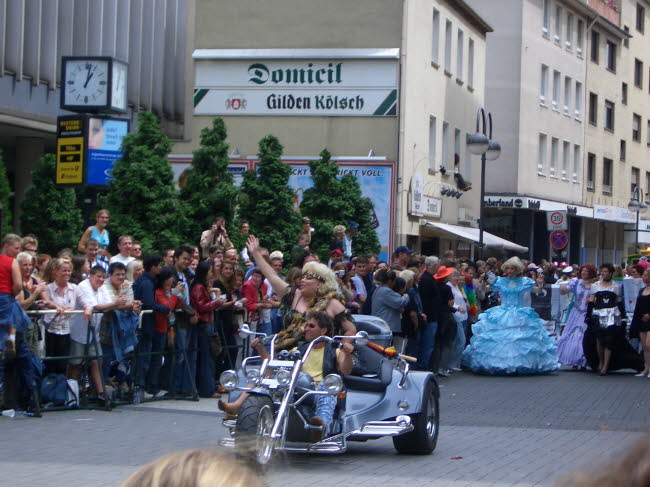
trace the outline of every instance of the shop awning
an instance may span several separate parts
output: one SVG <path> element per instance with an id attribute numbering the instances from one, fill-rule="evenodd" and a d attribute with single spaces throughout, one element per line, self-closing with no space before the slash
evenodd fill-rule
<path id="1" fill-rule="evenodd" d="M 448 234 L 453 235 L 462 239 L 478 243 L 479 241 L 479 229 L 475 228 L 430 221 L 426 221 L 425 225 L 434 227 Z M 483 236 L 484 243 L 487 247 L 506 250 L 521 253 L 527 252 L 528 248 L 517 244 L 492 234 L 488 232 L 484 231 Z"/>

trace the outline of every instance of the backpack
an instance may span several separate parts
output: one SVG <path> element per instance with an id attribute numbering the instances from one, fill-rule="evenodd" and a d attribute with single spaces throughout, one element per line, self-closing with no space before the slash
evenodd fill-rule
<path id="1" fill-rule="evenodd" d="M 52 403 L 56 406 L 70 406 L 77 404 L 78 391 L 76 394 L 63 374 L 48 374 L 42 381 L 40 392 L 41 396 L 41 400 L 43 404 Z"/>

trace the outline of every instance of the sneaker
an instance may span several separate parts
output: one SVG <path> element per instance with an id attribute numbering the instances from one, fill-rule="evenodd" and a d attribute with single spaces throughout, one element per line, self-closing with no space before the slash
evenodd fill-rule
<path id="1" fill-rule="evenodd" d="M 438 375 L 445 377 L 449 377 L 451 375 L 451 371 L 450 371 L 446 369 L 442 369 L 438 371 Z"/>

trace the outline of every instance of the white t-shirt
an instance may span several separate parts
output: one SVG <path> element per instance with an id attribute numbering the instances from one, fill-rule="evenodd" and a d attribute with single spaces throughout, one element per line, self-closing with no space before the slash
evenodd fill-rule
<path id="1" fill-rule="evenodd" d="M 104 286 L 100 287 L 97 291 L 93 289 L 88 278 L 77 285 L 77 290 L 82 293 L 86 305 L 94 306 L 98 304 L 104 304 L 112 302 L 110 295 L 106 291 Z M 86 344 L 88 335 L 87 324 L 82 314 L 73 314 L 70 319 L 70 333 L 71 339 L 79 343 Z M 98 340 L 98 331 L 102 316 L 100 313 L 93 313 L 91 321 L 95 335 Z"/>
<path id="2" fill-rule="evenodd" d="M 118 253 L 110 258 L 109 263 L 110 264 L 114 263 L 115 262 L 119 262 L 125 265 L 126 266 L 136 258 L 130 256 L 126 257 L 124 257 L 120 254 Z"/>

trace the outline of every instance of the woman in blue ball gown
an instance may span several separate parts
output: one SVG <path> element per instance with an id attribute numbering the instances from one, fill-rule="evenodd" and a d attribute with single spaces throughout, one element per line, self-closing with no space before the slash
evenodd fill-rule
<path id="1" fill-rule="evenodd" d="M 522 306 L 522 301 L 525 294 L 530 293 L 535 284 L 531 278 L 520 277 L 525 267 L 519 258 L 513 257 L 502 265 L 503 277 L 498 277 L 492 285 L 493 290 L 499 292 L 502 304 L 487 310 L 479 316 L 479 321 L 472 326 L 473 337 L 463 354 L 462 364 L 476 373 L 489 375 L 542 374 L 557 370 L 559 366 L 555 341 L 549 337 L 544 327 L 544 323 L 532 308 Z"/>

